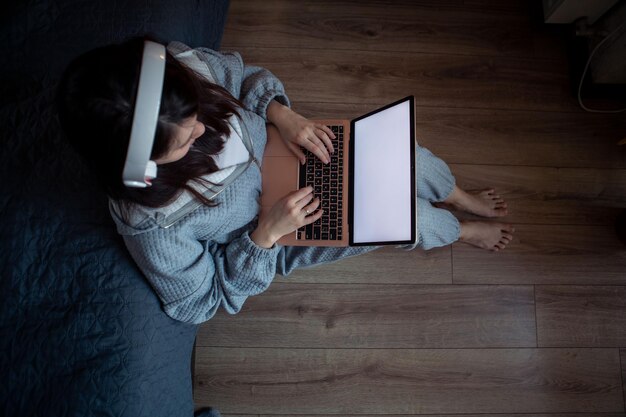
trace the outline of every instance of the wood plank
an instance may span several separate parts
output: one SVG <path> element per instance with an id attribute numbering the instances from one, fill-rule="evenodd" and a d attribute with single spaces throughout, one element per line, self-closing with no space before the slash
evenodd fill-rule
<path id="1" fill-rule="evenodd" d="M 416 132 L 419 143 L 429 148 L 448 163 L 590 168 L 626 168 L 626 146 L 615 146 L 626 131 L 626 119 L 621 115 L 589 114 L 577 110 L 573 112 L 552 112 L 491 110 L 420 106 L 416 110 Z M 309 118 L 355 118 L 387 103 L 382 100 L 375 104 L 324 103 L 307 101 L 294 101 L 293 109 Z"/>
<path id="2" fill-rule="evenodd" d="M 295 414 L 434 414 L 475 413 L 624 412 L 619 351 L 615 349 L 471 349 L 450 350 L 308 349 L 202 348 L 198 349 L 198 367 L 196 401 L 201 404 L 213 404 L 226 413 Z"/>
<path id="3" fill-rule="evenodd" d="M 220 411 L 220 416 L 223 417 L 261 417 L 260 415 L 256 414 L 230 414 L 221 413 Z M 205 409 L 208 407 L 199 407 L 201 408 L 197 408 L 194 412 L 196 412 L 203 409 L 204 408 Z"/>
<path id="4" fill-rule="evenodd" d="M 421 108 L 417 110 L 417 128 L 423 138 L 431 143 L 437 142 L 437 152 L 451 162 L 563 167 L 592 168 L 626 168 L 626 150 L 616 146 L 618 139 L 626 130 L 626 119 L 612 115 L 593 115 L 576 109 L 573 113 L 557 112 L 510 111 L 467 109 L 433 109 L 425 110 Z"/>
<path id="5" fill-rule="evenodd" d="M 328 285 L 274 284 L 265 293 L 249 299 L 239 314 L 233 317 L 223 313 L 218 314 L 206 325 L 200 327 L 197 338 L 197 346 L 307 348 L 371 348 L 536 347 L 534 294 L 532 286 L 457 286 L 377 285 Z"/>
<path id="6" fill-rule="evenodd" d="M 529 6 L 527 0 L 463 0 L 464 7 L 475 7 L 484 10 L 496 11 L 502 13 L 513 13 L 518 14 L 527 10 Z"/>
<path id="7" fill-rule="evenodd" d="M 583 417 L 580 413 L 560 413 L 538 414 L 491 414 L 427 414 L 429 415 L 419 414 L 420 417 Z M 624 413 L 585 413 L 584 417 L 624 417 Z M 342 414 L 342 417 L 380 417 L 382 414 Z M 301 414 L 296 417 L 337 417 L 336 415 L 324 414 L 325 415 L 317 414 Z M 417 414 L 384 414 L 385 417 L 415 417 Z M 285 417 L 284 415 L 272 414 L 263 414 L 258 417 Z"/>
<path id="8" fill-rule="evenodd" d="M 317 266 L 313 268 L 300 269 L 295 271 L 287 277 L 276 276 L 275 282 L 324 283 L 352 283 L 375 284 L 383 282 L 390 284 L 445 284 L 452 283 L 451 247 L 434 249 L 427 252 L 419 250 L 409 251 L 393 248 L 384 248 L 359 256 L 341 260 L 335 263 Z"/>
<path id="9" fill-rule="evenodd" d="M 242 47 L 263 47 L 267 46 L 312 49 L 355 50 L 403 52 L 407 51 L 446 54 L 477 55 L 537 56 L 534 45 L 552 45 L 552 50 L 541 49 L 543 58 L 565 61 L 565 48 L 554 33 L 545 33 L 537 40 L 530 19 L 528 7 L 509 9 L 487 5 L 470 6 L 457 2 L 449 4 L 438 2 L 394 1 L 391 7 L 381 7 L 381 1 L 336 1 L 332 0 L 286 1 L 262 2 L 241 0 L 231 2 L 229 21 L 224 34 L 223 48 L 236 50 Z"/>
<path id="10" fill-rule="evenodd" d="M 621 362 L 622 372 L 623 391 L 624 399 L 624 404 L 626 410 L 626 349 L 620 349 Z"/>
<path id="11" fill-rule="evenodd" d="M 500 166 L 490 165 L 465 165 L 451 164 L 451 169 L 460 187 L 467 190 L 477 190 L 493 187 L 507 201 L 509 213 L 506 218 L 506 222 L 519 223 L 575 225 L 613 225 L 618 214 L 626 205 L 626 170 L 563 168 Z M 461 219 L 478 219 L 477 216 L 455 214 Z"/>
<path id="12" fill-rule="evenodd" d="M 601 226 L 517 225 L 514 239 L 505 250 L 496 253 L 478 249 L 462 243 L 456 243 L 452 246 L 453 256 L 453 276 L 455 284 L 509 284 L 626 285 L 626 251 L 623 244 L 617 239 L 613 227 Z"/>
<path id="13" fill-rule="evenodd" d="M 221 413 L 219 414 L 223 417 L 261 417 L 260 415 L 256 414 L 227 414 Z"/>
<path id="14" fill-rule="evenodd" d="M 536 286 L 537 325 L 539 347 L 571 347 L 575 346 L 596 347 L 615 347 L 626 346 L 626 287 L 614 286 L 609 287 L 593 286 Z"/>
<path id="15" fill-rule="evenodd" d="M 284 83 L 292 98 L 297 101 L 380 104 L 389 102 L 408 95 L 415 95 L 418 106 L 559 111 L 572 111 L 578 107 L 570 92 L 566 65 L 551 61 L 538 62 L 533 59 L 448 55 L 406 52 L 402 54 L 380 51 L 350 51 L 350 60 L 343 59 L 345 52 L 333 50 L 308 50 L 295 48 L 241 47 L 239 51 L 248 65 L 257 65 L 269 69 Z"/>

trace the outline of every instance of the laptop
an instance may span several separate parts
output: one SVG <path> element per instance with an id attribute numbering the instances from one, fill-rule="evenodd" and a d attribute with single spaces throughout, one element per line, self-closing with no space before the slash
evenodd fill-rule
<path id="1" fill-rule="evenodd" d="M 284 144 L 277 129 L 271 123 L 267 128 L 268 136 L 262 166 L 262 181 L 261 210 L 266 211 L 290 192 L 311 185 L 315 196 L 321 199 L 320 207 L 324 210 L 322 218 L 317 221 L 281 238 L 278 243 L 287 246 L 355 246 L 413 244 L 416 238 L 415 157 L 415 124 L 414 97 L 410 96 L 352 120 L 316 120 L 332 128 L 336 138 L 333 142 L 335 153 L 331 155 L 331 163 L 327 165 L 323 163 L 309 151 L 304 150 L 307 160 L 303 166 Z"/>

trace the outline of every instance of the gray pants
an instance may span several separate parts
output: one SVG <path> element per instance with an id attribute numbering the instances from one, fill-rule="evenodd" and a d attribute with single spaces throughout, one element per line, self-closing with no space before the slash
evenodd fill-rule
<path id="1" fill-rule="evenodd" d="M 455 185 L 455 179 L 446 163 L 434 155 L 426 148 L 416 145 L 416 158 L 417 216 L 418 238 L 415 246 L 428 250 L 434 248 L 448 245 L 458 240 L 460 235 L 460 224 L 457 218 L 447 210 L 434 207 L 431 203 L 443 201 L 449 196 Z"/>

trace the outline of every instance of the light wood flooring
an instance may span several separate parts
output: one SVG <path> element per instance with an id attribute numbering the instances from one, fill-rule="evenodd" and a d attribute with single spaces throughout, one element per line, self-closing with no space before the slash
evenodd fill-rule
<path id="1" fill-rule="evenodd" d="M 625 416 L 624 385 L 626 378 L 626 250 L 613 233 L 615 217 L 626 204 L 626 147 L 615 144 L 626 135 L 626 115 L 589 114 L 580 110 L 571 93 L 563 32 L 537 22 L 535 1 L 509 0 L 300 1 L 280 0 L 232 0 L 222 50 L 239 50 L 247 64 L 265 66 L 283 80 L 295 110 L 308 117 L 354 117 L 412 93 L 416 97 L 418 141 L 450 164 L 460 186 L 471 189 L 493 186 L 509 201 L 509 221 L 516 225 L 515 240 L 502 253 L 490 253 L 459 243 L 437 250 L 405 252 L 389 249 L 276 279 L 267 292 L 249 299 L 242 312 L 234 317 L 221 313 L 200 328 L 196 346 L 194 386 L 196 406 L 216 406 L 226 415 L 279 416 L 375 415 L 486 416 Z"/>

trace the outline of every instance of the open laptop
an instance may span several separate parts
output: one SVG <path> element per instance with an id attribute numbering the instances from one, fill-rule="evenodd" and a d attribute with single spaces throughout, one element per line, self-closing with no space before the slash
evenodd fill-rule
<path id="1" fill-rule="evenodd" d="M 283 142 L 277 129 L 272 125 L 268 125 L 268 139 L 262 163 L 262 183 L 261 210 L 268 210 L 279 200 L 295 190 L 311 185 L 324 213 L 321 219 L 280 239 L 279 244 L 291 246 L 351 246 L 413 244 L 416 239 L 414 96 L 410 96 L 352 120 L 316 120 L 332 128 L 336 138 L 333 142 L 335 153 L 331 155 L 331 163 L 326 165 L 308 151 L 304 150 L 308 160 L 303 166 Z"/>

